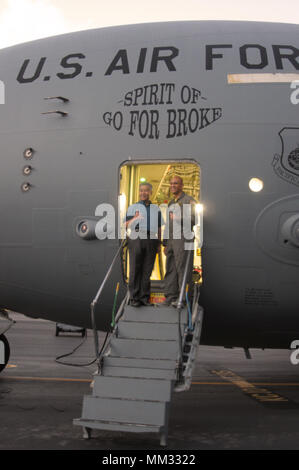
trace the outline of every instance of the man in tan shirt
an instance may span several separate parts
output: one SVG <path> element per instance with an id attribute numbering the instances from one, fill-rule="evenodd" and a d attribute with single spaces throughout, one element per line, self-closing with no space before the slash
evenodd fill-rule
<path id="1" fill-rule="evenodd" d="M 193 241 L 190 237 L 194 236 L 191 232 L 195 221 L 195 207 L 196 201 L 190 196 L 184 193 L 183 188 L 183 181 L 181 177 L 177 176 L 173 176 L 170 181 L 170 190 L 173 196 L 168 205 L 169 217 L 168 227 L 166 227 L 167 238 L 164 237 L 163 243 L 166 256 L 166 273 L 164 279 L 164 291 L 166 299 L 162 305 L 172 305 L 176 307 L 182 286 L 183 278 L 188 252 L 187 246 Z M 193 259 L 194 250 L 191 244 L 191 262 L 188 270 L 187 279 L 187 284 L 189 284 L 189 300 L 192 296 L 192 281 Z M 190 216 L 190 220 L 184 220 L 183 206 L 191 204 Z M 184 230 L 184 221 L 188 228 L 188 238 L 186 238 L 186 234 Z M 173 205 L 174 211 L 170 211 Z M 185 292 L 183 298 L 185 300 Z"/>

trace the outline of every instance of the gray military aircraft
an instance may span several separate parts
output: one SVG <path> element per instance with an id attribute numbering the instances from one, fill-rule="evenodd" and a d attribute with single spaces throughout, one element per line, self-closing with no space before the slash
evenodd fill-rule
<path id="1" fill-rule="evenodd" d="M 174 173 L 183 177 L 185 193 L 192 194 L 203 207 L 204 235 L 202 249 L 195 250 L 194 271 L 200 274 L 200 303 L 205 313 L 201 344 L 233 347 L 287 348 L 299 334 L 299 26 L 290 24 L 208 21 L 147 24 L 90 30 L 53 37 L 10 47 L 0 51 L 1 85 L 0 125 L 1 173 L 0 290 L 1 308 L 58 322 L 91 328 L 90 305 L 121 243 L 117 232 L 102 239 L 96 236 L 95 224 L 103 218 L 98 206 L 105 203 L 124 210 L 131 202 L 136 202 L 138 183 L 146 180 L 153 184 L 153 200 L 159 204 L 169 202 L 169 180 Z M 115 263 L 99 299 L 95 314 L 97 329 L 109 330 L 116 286 L 120 282 L 118 305 L 126 294 L 127 260 L 125 250 Z M 159 283 L 163 278 L 165 259 L 160 254 L 153 276 L 153 296 L 160 297 Z M 8 362 L 8 341 L 1 335 L 6 356 L 1 368 Z M 8 326 L 5 315 L 0 333 Z"/>

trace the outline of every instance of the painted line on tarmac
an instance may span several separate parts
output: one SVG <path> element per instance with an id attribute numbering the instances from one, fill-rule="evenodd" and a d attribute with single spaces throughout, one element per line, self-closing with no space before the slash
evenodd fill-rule
<path id="1" fill-rule="evenodd" d="M 91 383 L 94 379 L 88 379 L 57 377 L 43 377 L 21 376 L 11 376 L 2 374 L 0 377 L 1 378 L 9 380 L 30 381 L 46 381 L 69 382 L 74 382 Z M 276 386 L 280 387 L 289 386 L 299 387 L 299 382 L 251 382 L 253 383 L 245 382 L 252 387 L 261 386 Z M 192 381 L 191 385 L 206 385 L 229 386 L 233 386 L 237 384 L 231 380 L 231 381 L 227 382 L 207 381 Z M 214 374 L 220 371 L 212 371 Z M 241 380 L 244 382 L 244 379 Z"/>
<path id="2" fill-rule="evenodd" d="M 212 370 L 211 372 L 222 378 L 222 379 L 231 383 L 242 390 L 243 393 L 256 401 L 261 404 L 267 406 L 287 408 L 299 408 L 299 404 L 288 399 L 288 398 L 273 392 L 265 388 L 261 388 L 254 384 L 247 381 L 247 380 L 230 370 Z"/>
<path id="3" fill-rule="evenodd" d="M 83 379 L 69 378 L 45 377 L 41 377 L 13 376 L 3 376 L 5 375 L 1 376 L 0 377 L 1 378 L 9 380 L 16 380 L 23 381 L 21 380 L 28 381 L 48 381 L 67 382 L 84 382 L 88 383 L 92 382 L 92 379 Z"/>
<path id="4" fill-rule="evenodd" d="M 299 387 L 299 382 L 291 382 L 293 383 L 287 382 L 252 382 L 251 386 L 252 385 L 257 386 L 290 386 Z M 204 382 L 196 381 L 191 383 L 193 384 L 191 385 L 212 385 L 231 386 L 235 385 L 234 383 L 226 382 Z"/>

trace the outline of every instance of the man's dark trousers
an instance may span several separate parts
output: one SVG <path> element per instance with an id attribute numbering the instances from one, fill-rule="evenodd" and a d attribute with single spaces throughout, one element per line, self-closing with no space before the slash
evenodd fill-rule
<path id="1" fill-rule="evenodd" d="M 148 302 L 150 297 L 150 278 L 154 265 L 159 241 L 156 239 L 152 239 L 148 238 L 144 239 L 138 237 L 136 240 L 128 238 L 129 260 L 130 265 L 129 278 L 129 284 L 130 300 L 144 302 Z"/>

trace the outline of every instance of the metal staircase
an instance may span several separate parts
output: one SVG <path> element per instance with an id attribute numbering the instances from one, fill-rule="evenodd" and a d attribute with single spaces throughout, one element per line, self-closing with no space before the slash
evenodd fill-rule
<path id="1" fill-rule="evenodd" d="M 198 287 L 195 291 L 192 312 L 182 305 L 182 295 L 177 308 L 152 306 L 134 308 L 123 302 L 116 317 L 115 326 L 109 340 L 98 359 L 99 367 L 98 372 L 94 377 L 92 396 L 84 396 L 81 419 L 74 419 L 74 424 L 82 426 L 84 438 L 90 438 L 92 429 L 145 433 L 159 433 L 161 446 L 167 445 L 168 425 L 170 405 L 173 391 L 181 391 L 190 389 L 193 368 L 196 356 L 196 350 L 199 343 L 203 318 L 203 309 L 198 305 L 199 291 Z"/>

